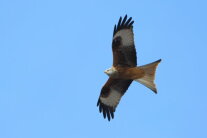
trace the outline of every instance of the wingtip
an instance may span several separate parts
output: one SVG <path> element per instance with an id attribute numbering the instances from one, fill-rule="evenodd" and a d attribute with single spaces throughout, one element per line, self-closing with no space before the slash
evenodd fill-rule
<path id="1" fill-rule="evenodd" d="M 130 21 L 132 22 L 127 26 L 132 26 L 133 28 L 133 25 L 134 21 Z"/>
<path id="2" fill-rule="evenodd" d="M 118 29 L 120 27 L 122 19 L 122 17 L 120 16 L 117 27 Z"/>
<path id="3" fill-rule="evenodd" d="M 100 102 L 98 99 L 97 104 L 98 107 L 100 103 Z"/>
<path id="4" fill-rule="evenodd" d="M 132 28 L 133 28 L 133 26 L 134 20 L 133 22 L 132 17 L 129 17 L 129 19 L 127 13 L 124 17 L 123 19 L 121 15 L 118 21 L 118 25 L 117 23 L 116 27 L 114 27 L 113 37 L 115 35 L 116 33 L 117 32 L 122 29 L 127 28 L 127 29 Z"/>
<path id="5" fill-rule="evenodd" d="M 115 109 L 113 107 L 109 107 L 105 106 L 99 99 L 98 103 L 99 102 L 98 106 L 99 104 L 99 112 L 103 114 L 103 118 L 108 120 L 109 121 L 113 119 L 114 119 L 114 115 Z"/>
<path id="6" fill-rule="evenodd" d="M 127 18 L 127 14 L 125 14 L 124 18 Z"/>

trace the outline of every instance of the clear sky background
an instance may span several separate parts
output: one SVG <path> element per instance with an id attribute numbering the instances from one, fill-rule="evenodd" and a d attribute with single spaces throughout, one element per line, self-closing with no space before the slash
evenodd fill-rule
<path id="1" fill-rule="evenodd" d="M 141 1 L 135 0 L 115 1 L 107 0 L 101 1 L 89 0 L 85 1 L 51 0 L 0 0 L 0 138 L 7 138 L 107 138 L 198 138 L 207 138 L 207 132 L 207 76 L 206 72 L 207 68 L 207 2 L 203 0 L 149 0 Z M 161 58 L 162 62 L 157 69 L 156 80 L 158 91 L 157 95 L 139 83 L 133 82 L 121 101 L 115 113 L 115 119 L 109 122 L 99 113 L 96 104 L 102 87 L 108 78 L 103 72 L 112 65 L 112 55 L 111 46 L 113 26 L 118 22 L 119 17 L 125 15 L 132 16 L 135 22 L 134 27 L 135 39 L 139 66 L 152 62 Z"/>

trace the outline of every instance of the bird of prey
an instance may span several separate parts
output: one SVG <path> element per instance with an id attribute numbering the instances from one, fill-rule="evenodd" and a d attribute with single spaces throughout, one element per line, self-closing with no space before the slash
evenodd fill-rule
<path id="1" fill-rule="evenodd" d="M 126 14 L 122 21 L 122 17 L 119 18 L 118 24 L 114 26 L 112 46 L 113 56 L 113 63 L 112 67 L 104 71 L 109 77 L 108 81 L 105 84 L 102 88 L 101 91 L 97 104 L 99 108 L 100 113 L 103 112 L 103 116 L 105 119 L 107 115 L 108 121 L 112 118 L 114 118 L 114 113 L 116 108 L 119 103 L 121 98 L 127 90 L 130 85 L 132 81 L 136 81 L 144 85 L 150 89 L 154 92 L 157 93 L 157 91 L 155 83 L 154 84 L 155 74 L 156 68 L 161 61 L 161 59 L 158 60 L 149 64 L 141 66 L 137 66 L 137 62 L 136 51 L 134 42 L 133 25 L 134 22 L 131 17 L 127 19 L 127 15 Z"/>

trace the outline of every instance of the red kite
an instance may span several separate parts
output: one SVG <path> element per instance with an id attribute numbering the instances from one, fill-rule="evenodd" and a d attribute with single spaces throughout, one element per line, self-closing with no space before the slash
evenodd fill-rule
<path id="1" fill-rule="evenodd" d="M 127 19 L 127 14 L 122 21 L 122 17 L 120 17 L 117 27 L 115 24 L 114 28 L 112 45 L 113 57 L 113 63 L 112 67 L 107 70 L 103 71 L 109 76 L 108 80 L 102 88 L 97 104 L 99 108 L 100 113 L 103 112 L 103 117 L 106 118 L 106 115 L 109 121 L 114 118 L 114 113 L 116 108 L 119 103 L 121 98 L 127 90 L 133 80 L 138 82 L 144 85 L 150 89 L 154 92 L 157 93 L 157 91 L 155 83 L 154 84 L 155 74 L 156 68 L 161 61 L 161 59 L 149 64 L 141 66 L 137 66 L 137 62 L 136 51 L 134 43 L 133 25 L 134 21 L 132 21 L 132 17 L 131 17 Z"/>

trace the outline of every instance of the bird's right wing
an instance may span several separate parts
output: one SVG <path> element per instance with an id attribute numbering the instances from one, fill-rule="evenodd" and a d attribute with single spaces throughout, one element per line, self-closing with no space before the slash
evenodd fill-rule
<path id="1" fill-rule="evenodd" d="M 97 106 L 99 106 L 99 109 L 100 113 L 103 112 L 103 115 L 105 119 L 107 115 L 108 120 L 110 121 L 111 118 L 114 118 L 114 113 L 117 106 L 118 105 L 121 98 L 124 94 L 130 85 L 132 81 L 132 80 L 114 79 L 110 77 L 103 87 L 101 91 L 100 96 L 97 103 Z"/>

